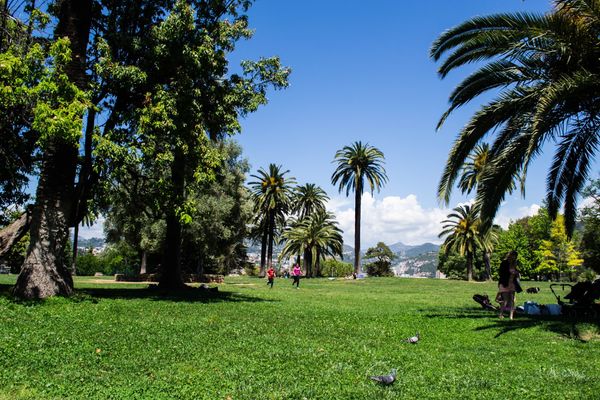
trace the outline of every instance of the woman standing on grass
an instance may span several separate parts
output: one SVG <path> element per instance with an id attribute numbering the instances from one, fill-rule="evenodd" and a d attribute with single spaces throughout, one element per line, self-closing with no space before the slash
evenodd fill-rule
<path id="1" fill-rule="evenodd" d="M 298 264 L 295 264 L 292 272 L 293 280 L 292 286 L 296 285 L 296 288 L 299 289 L 299 285 L 301 274 L 301 270 Z"/>
<path id="2" fill-rule="evenodd" d="M 505 259 L 501 262 L 499 270 L 499 275 L 498 294 L 496 298 L 501 307 L 500 310 L 499 318 L 504 318 L 504 312 L 509 311 L 509 317 L 512 321 L 514 315 L 516 291 L 515 281 L 519 276 L 519 272 L 516 263 L 518 255 L 516 251 L 511 251 L 506 255 Z"/>

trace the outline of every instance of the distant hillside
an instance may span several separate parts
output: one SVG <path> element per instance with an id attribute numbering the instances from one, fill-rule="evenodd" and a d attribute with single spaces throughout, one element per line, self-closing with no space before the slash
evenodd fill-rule
<path id="1" fill-rule="evenodd" d="M 99 248 L 104 246 L 105 242 L 106 241 L 102 238 L 95 238 L 97 237 L 87 239 L 80 237 L 78 237 L 78 242 L 77 247 L 80 248 Z"/>
<path id="2" fill-rule="evenodd" d="M 393 266 L 394 271 L 397 276 L 404 276 L 419 277 L 434 278 L 436 274 L 438 259 L 438 252 L 429 252 L 412 257 L 403 259 Z"/>
<path id="3" fill-rule="evenodd" d="M 437 254 L 439 250 L 440 246 L 432 243 L 426 243 L 421 245 L 415 246 L 411 246 L 411 248 L 407 249 L 405 253 L 406 258 L 407 257 L 415 257 L 419 255 L 434 252 Z"/>

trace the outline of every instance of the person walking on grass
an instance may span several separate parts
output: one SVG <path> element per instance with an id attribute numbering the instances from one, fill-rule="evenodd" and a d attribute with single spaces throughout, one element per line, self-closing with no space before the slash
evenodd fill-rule
<path id="1" fill-rule="evenodd" d="M 509 317 L 512 321 L 515 309 L 516 287 L 516 281 L 519 276 L 519 272 L 516 265 L 518 255 L 516 251 L 512 251 L 507 254 L 505 258 L 501 263 L 499 269 L 499 276 L 498 293 L 496 299 L 500 304 L 500 311 L 499 318 L 504 318 L 504 312 L 509 311 Z"/>
<path id="2" fill-rule="evenodd" d="M 295 264 L 292 273 L 293 281 L 292 286 L 296 285 L 296 288 L 299 289 L 299 286 L 301 274 L 302 273 L 299 265 L 297 264 Z"/>
<path id="3" fill-rule="evenodd" d="M 276 277 L 275 271 L 272 266 L 271 265 L 267 271 L 267 276 L 268 280 L 267 281 L 267 285 L 270 285 L 271 290 L 273 287 L 274 281 L 275 275 Z"/>

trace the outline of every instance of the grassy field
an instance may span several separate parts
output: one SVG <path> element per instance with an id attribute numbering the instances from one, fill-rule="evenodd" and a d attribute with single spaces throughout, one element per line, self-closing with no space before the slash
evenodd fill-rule
<path id="1" fill-rule="evenodd" d="M 495 294 L 495 284 L 420 279 L 302 280 L 299 291 L 291 287 L 291 280 L 277 279 L 272 290 L 257 278 L 229 278 L 219 287 L 220 295 L 208 298 L 199 290 L 163 298 L 143 286 L 92 282 L 84 278 L 76 279 L 77 295 L 69 299 L 60 298 L 39 302 L 14 302 L 7 293 L 15 276 L 0 276 L 0 399 L 429 399 L 600 399 L 600 342 L 596 323 L 573 323 L 556 318 L 519 317 L 513 321 L 497 319 L 493 313 L 481 309 L 470 297 L 476 293 Z M 391 368 L 399 369 L 397 383 L 383 388 L 368 379 L 368 375 L 388 373 Z M 520 295 L 519 304 L 528 299 L 543 303 L 556 302 L 546 285 L 535 284 L 543 289 L 538 295 Z M 419 330 L 422 341 L 414 345 L 401 341 Z"/>

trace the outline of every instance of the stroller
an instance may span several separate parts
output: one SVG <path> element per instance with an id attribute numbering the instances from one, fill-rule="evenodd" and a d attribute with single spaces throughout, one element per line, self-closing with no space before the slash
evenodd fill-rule
<path id="1" fill-rule="evenodd" d="M 473 300 L 477 302 L 479 304 L 485 309 L 494 311 L 498 311 L 498 307 L 494 306 L 491 302 L 487 294 L 476 294 L 474 295 L 473 296 Z"/>
<path id="2" fill-rule="evenodd" d="M 559 283 L 551 284 L 550 289 L 556 298 L 558 303 L 562 308 L 562 313 L 567 316 L 573 318 L 586 318 L 595 319 L 600 316 L 600 305 L 594 302 L 600 298 L 600 278 L 592 282 L 580 282 L 576 284 Z M 568 290 L 570 290 L 568 293 L 561 298 L 560 296 Z M 561 291 L 557 292 L 560 286 Z"/>

